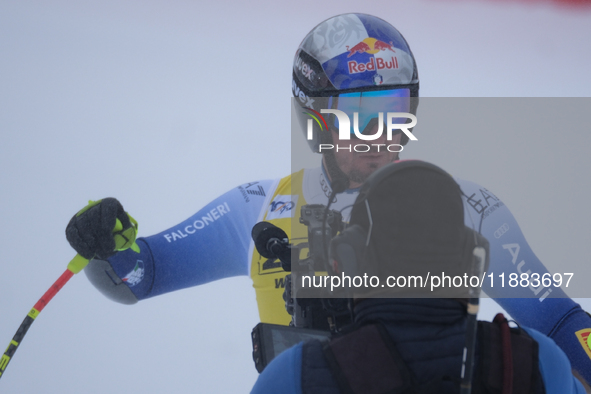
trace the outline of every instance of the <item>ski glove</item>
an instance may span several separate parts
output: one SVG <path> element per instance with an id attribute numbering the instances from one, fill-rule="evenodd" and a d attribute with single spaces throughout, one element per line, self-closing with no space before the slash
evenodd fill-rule
<path id="1" fill-rule="evenodd" d="M 73 249 L 84 258 L 89 259 L 95 258 L 104 260 L 116 253 L 126 241 L 134 242 L 137 228 L 137 223 L 124 210 L 120 202 L 114 198 L 106 198 L 98 201 L 90 201 L 89 204 L 72 217 L 66 228 L 66 237 Z M 113 232 L 117 222 L 118 219 L 123 227 L 119 232 Z M 116 243 L 117 237 L 122 238 Z"/>

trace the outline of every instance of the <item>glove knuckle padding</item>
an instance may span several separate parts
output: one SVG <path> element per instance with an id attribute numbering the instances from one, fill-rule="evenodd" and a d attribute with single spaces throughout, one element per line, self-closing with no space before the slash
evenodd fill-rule
<path id="1" fill-rule="evenodd" d="M 124 228 L 132 226 L 130 221 L 122 206 L 119 201 L 114 198 L 105 198 L 97 204 L 74 216 L 69 223 L 66 229 L 66 236 L 71 246 L 82 256 L 88 259 L 95 257 L 102 258 L 107 258 L 115 254 L 115 243 L 112 232 L 116 223 L 116 219 L 120 220 Z"/>
<path id="2" fill-rule="evenodd" d="M 71 246 L 82 256 L 88 259 L 92 257 L 93 253 L 93 238 L 84 237 L 85 232 L 83 228 L 79 228 L 80 224 L 75 215 L 70 221 L 66 229 L 66 237 Z"/>
<path id="3" fill-rule="evenodd" d="M 96 207 L 99 215 L 98 220 L 99 225 L 96 229 L 97 245 L 97 257 L 104 258 L 108 257 L 114 254 L 115 243 L 112 236 L 112 231 L 115 226 L 117 215 L 117 205 L 112 200 L 114 199 L 105 199 Z"/>

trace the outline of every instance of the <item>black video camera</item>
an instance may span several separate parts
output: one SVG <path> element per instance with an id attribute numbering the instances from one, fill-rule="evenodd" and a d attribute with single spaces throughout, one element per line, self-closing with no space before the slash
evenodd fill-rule
<path id="1" fill-rule="evenodd" d="M 331 239 L 344 229 L 341 212 L 330 210 L 323 204 L 310 204 L 301 207 L 300 223 L 306 225 L 308 230 L 308 242 L 295 245 L 290 244 L 286 232 L 268 222 L 257 223 L 252 230 L 252 237 L 258 252 L 265 258 L 277 258 L 281 261 L 283 269 L 289 273 L 286 277 L 283 297 L 286 303 L 286 310 L 293 317 L 289 326 L 260 323 L 252 331 L 253 355 L 257 369 L 260 373 L 270 361 L 282 351 L 302 341 L 309 339 L 329 338 L 352 320 L 347 299 L 324 297 L 326 288 L 305 289 L 292 285 L 300 282 L 303 276 L 311 277 L 328 270 L 328 252 Z M 300 254 L 308 248 L 307 256 L 300 259 Z"/>

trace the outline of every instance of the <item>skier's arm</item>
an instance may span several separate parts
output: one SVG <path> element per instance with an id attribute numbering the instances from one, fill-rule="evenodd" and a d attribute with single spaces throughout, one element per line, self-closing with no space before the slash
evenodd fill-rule
<path id="1" fill-rule="evenodd" d="M 249 274 L 249 254 L 251 229 L 257 221 L 268 196 L 272 194 L 276 181 L 263 181 L 238 187 L 221 196 L 178 225 L 153 236 L 137 239 L 140 254 L 130 250 L 121 252 L 106 259 L 92 260 L 85 270 L 90 281 L 106 296 L 118 302 L 130 304 L 140 300 L 183 288 L 199 285 L 223 278 Z"/>
<path id="2" fill-rule="evenodd" d="M 510 287 L 490 286 L 490 281 L 486 281 L 483 290 L 521 324 L 535 329 L 553 339 L 568 357 L 573 367 L 587 382 L 591 382 L 591 350 L 584 348 L 577 336 L 578 331 L 591 328 L 591 317 L 585 312 L 559 288 L 532 287 Z M 505 273 L 506 279 L 510 273 L 537 273 L 541 276 L 549 272 L 533 252 L 524 237 L 515 219 L 503 202 L 490 191 L 474 183 L 458 180 L 465 197 L 465 224 L 482 233 L 490 242 L 490 270 L 498 279 L 498 274 Z"/>

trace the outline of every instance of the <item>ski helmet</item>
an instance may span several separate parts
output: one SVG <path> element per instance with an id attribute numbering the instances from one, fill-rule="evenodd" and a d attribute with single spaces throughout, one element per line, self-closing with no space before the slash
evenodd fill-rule
<path id="1" fill-rule="evenodd" d="M 351 13 L 332 17 L 320 23 L 301 42 L 294 59 L 292 88 L 295 101 L 302 107 L 317 111 L 330 108 L 338 109 L 338 99 L 346 97 L 385 97 L 392 96 L 394 100 L 403 97 L 416 97 L 405 101 L 409 104 L 406 112 L 415 114 L 418 103 L 419 80 L 415 59 L 405 39 L 391 24 L 377 17 L 365 14 Z M 332 137 L 315 124 L 311 139 L 307 139 L 309 146 L 315 152 L 319 152 L 319 144 L 332 142 Z M 308 116 L 299 107 L 295 112 L 302 130 L 306 136 Z M 403 134 L 401 144 L 405 145 L 409 138 Z"/>

